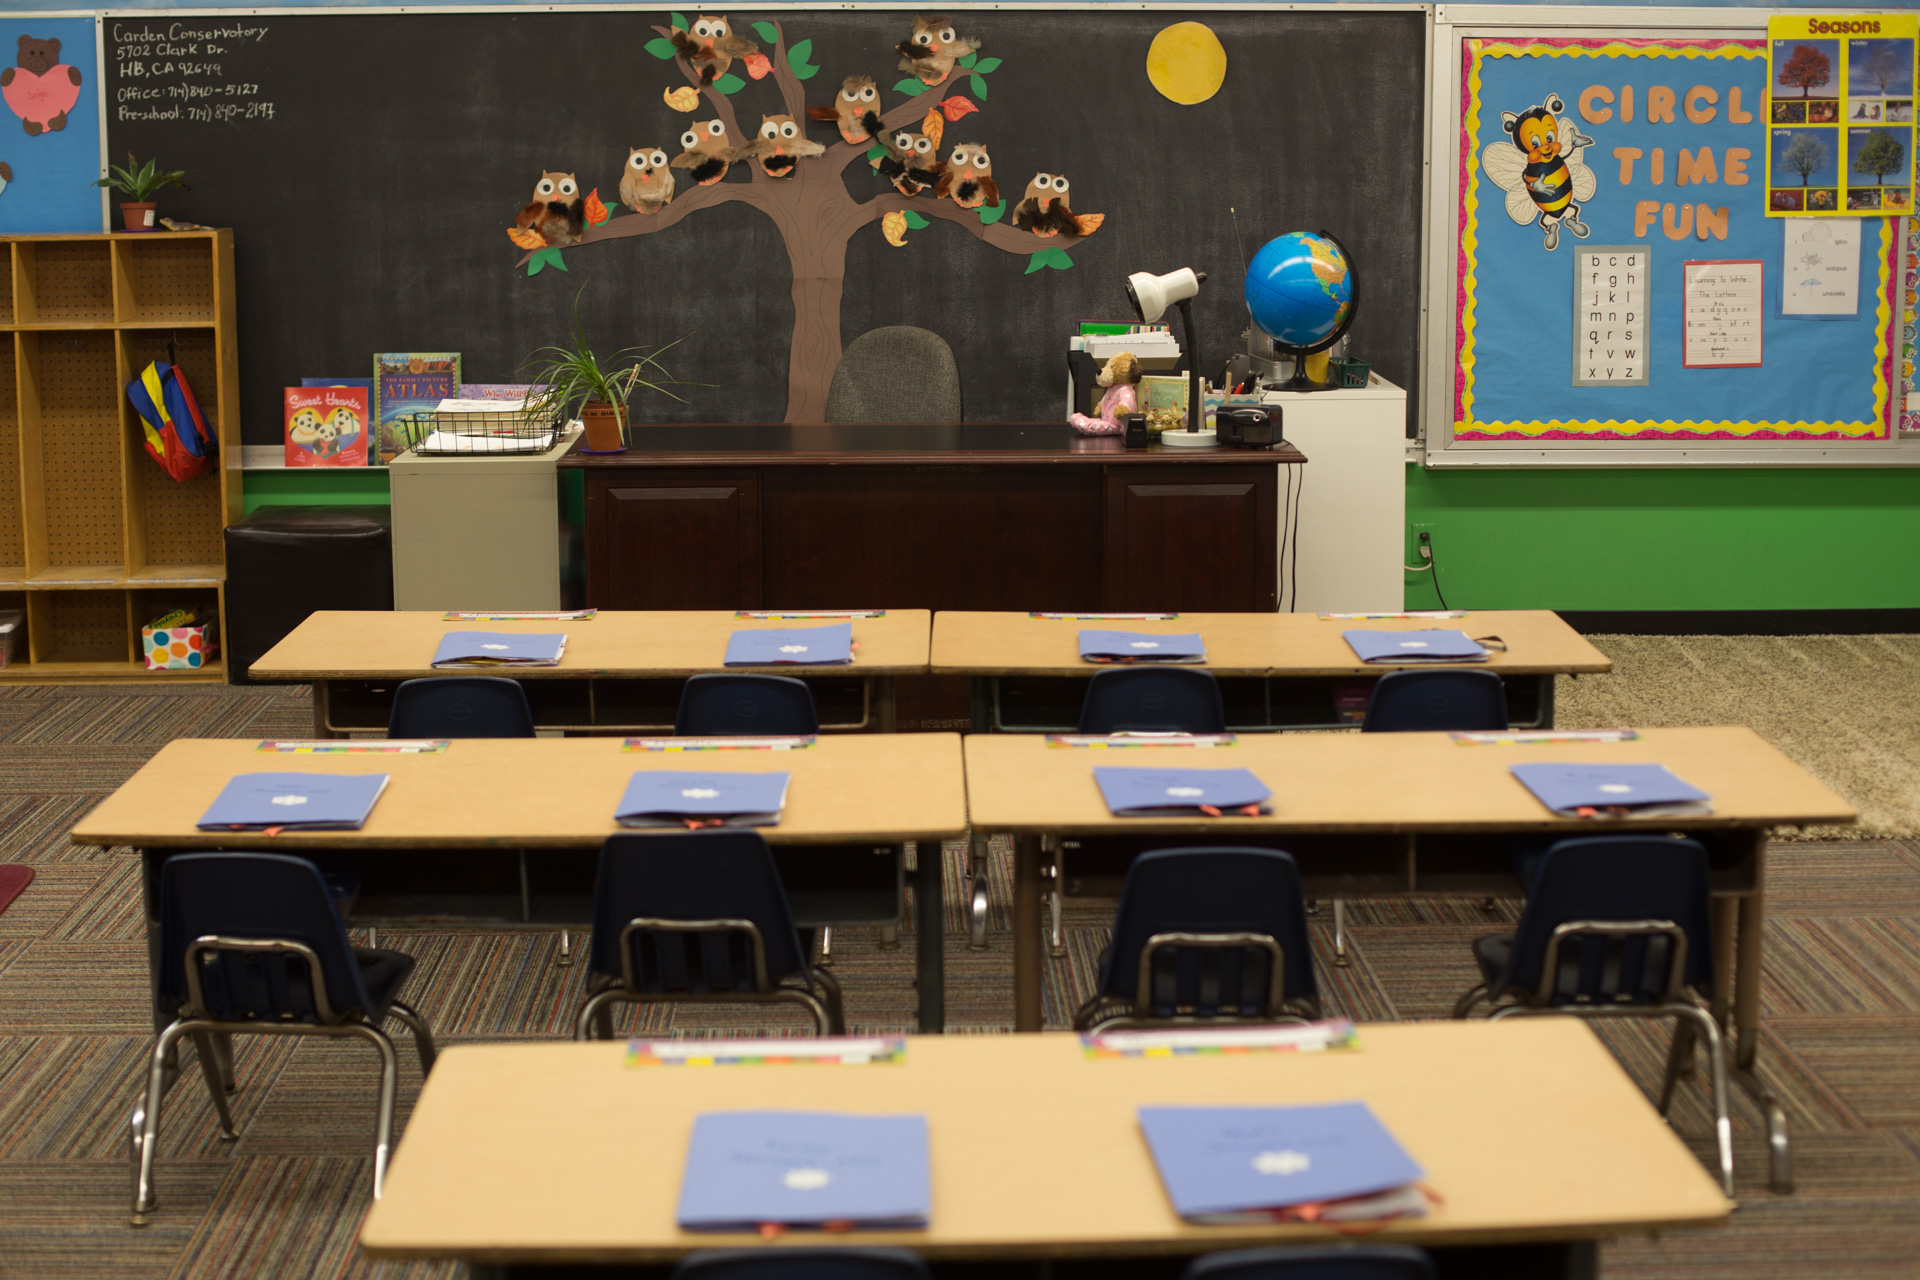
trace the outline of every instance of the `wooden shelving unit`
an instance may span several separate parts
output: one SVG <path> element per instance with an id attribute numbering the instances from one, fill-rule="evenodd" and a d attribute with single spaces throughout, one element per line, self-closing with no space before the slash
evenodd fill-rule
<path id="1" fill-rule="evenodd" d="M 140 629 L 169 608 L 215 606 L 225 635 L 223 528 L 242 514 L 232 232 L 222 231 L 0 237 L 0 342 L 11 342 L 11 360 L 0 345 L 0 609 L 25 608 L 29 646 L 23 660 L 0 669 L 0 681 L 225 680 L 224 664 L 217 659 L 194 671 L 147 672 L 141 658 Z M 140 422 L 123 389 L 152 359 L 168 359 L 169 344 L 221 446 L 218 467 L 184 485 L 174 482 L 144 451 Z"/>

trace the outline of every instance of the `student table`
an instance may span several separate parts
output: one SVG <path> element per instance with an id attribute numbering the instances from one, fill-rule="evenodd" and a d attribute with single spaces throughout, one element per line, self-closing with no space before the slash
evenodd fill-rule
<path id="1" fill-rule="evenodd" d="M 635 612 L 602 611 L 590 620 L 448 620 L 440 611 L 316 612 L 249 668 L 255 679 L 303 681 L 313 684 L 315 733 L 323 737 L 386 726 L 393 682 L 437 675 L 501 674 L 524 681 L 539 729 L 670 730 L 682 681 L 694 673 L 723 671 L 764 672 L 805 678 L 814 685 L 826 727 L 894 729 L 896 675 L 925 673 L 932 615 L 926 609 L 886 610 L 874 617 L 799 616 L 804 610 L 792 609 L 783 617 L 747 617 L 735 611 Z M 851 665 L 722 666 L 730 633 L 742 629 L 819 627 L 850 620 L 856 647 Z M 558 667 L 436 672 L 429 664 L 442 636 L 450 631 L 567 634 L 566 650 Z"/>
<path id="2" fill-rule="evenodd" d="M 882 1065 L 627 1067 L 622 1044 L 461 1045 L 446 1050 L 425 1085 L 359 1243 L 376 1260 L 467 1259 L 481 1276 L 528 1275 L 549 1264 L 666 1263 L 697 1249 L 754 1245 L 754 1236 L 679 1231 L 673 1216 L 691 1123 L 700 1112 L 769 1108 L 927 1115 L 933 1212 L 926 1230 L 787 1234 L 778 1243 L 904 1245 L 937 1262 L 1196 1254 L 1216 1249 L 1338 1240 L 1329 1229 L 1296 1225 L 1189 1226 L 1172 1213 L 1134 1116 L 1137 1105 L 1167 1103 L 1274 1105 L 1364 1099 L 1420 1164 L 1439 1199 L 1425 1218 L 1397 1220 L 1372 1238 L 1460 1251 L 1465 1273 L 1487 1278 L 1597 1275 L 1597 1239 L 1722 1223 L 1732 1205 L 1587 1028 L 1567 1019 L 1366 1025 L 1351 1052 L 1089 1059 L 1075 1036 L 909 1038 L 904 1062 Z"/>
<path id="3" fill-rule="evenodd" d="M 504 923 L 514 900 L 495 864 L 523 849 L 537 874 L 545 863 L 567 863 L 590 885 L 594 851 L 619 828 L 612 815 L 632 773 L 641 770 L 790 771 L 793 779 L 781 824 L 760 831 L 788 865 L 806 866 L 806 846 L 866 846 L 823 852 L 816 862 L 846 866 L 854 884 L 873 879 L 871 846 L 922 841 L 915 881 L 917 973 L 921 1028 L 938 1032 L 944 1020 L 940 842 L 966 832 L 966 805 L 958 734 L 824 736 L 803 750 L 626 751 L 620 738 L 458 740 L 438 754 L 374 752 L 382 743 L 335 744 L 329 753 L 268 753 L 254 741 L 176 739 L 73 828 L 76 844 L 134 846 L 144 859 L 150 965 L 157 966 L 159 867 L 173 851 L 216 849 L 271 850 L 344 861 L 366 882 L 355 924 L 423 915 Z M 356 831 L 262 833 L 197 831 L 195 824 L 230 778 L 243 772 L 389 773 L 391 781 L 364 827 Z M 590 916 L 584 895 L 555 892 L 539 905 L 550 923 L 584 924 Z M 795 894 L 795 915 L 808 914 Z"/>
<path id="4" fill-rule="evenodd" d="M 1446 734 L 1266 735 L 1243 737 L 1229 747 L 1078 748 L 1054 745 L 1041 735 L 972 735 L 965 742 L 969 804 L 975 837 L 1015 836 L 1014 955 L 1016 1030 L 1035 1031 L 1042 1027 L 1043 837 L 1119 835 L 1191 837 L 1207 843 L 1270 842 L 1296 855 L 1308 894 L 1321 897 L 1521 896 L 1507 843 L 1488 835 L 1544 833 L 1571 836 L 1617 831 L 1686 831 L 1708 847 L 1714 903 L 1716 1016 L 1735 1027 L 1735 1077 L 1768 1110 L 1775 1143 L 1775 1183 L 1786 1181 L 1784 1116 L 1752 1072 L 1757 1045 L 1764 911 L 1764 838 L 1772 825 L 1853 822 L 1852 808 L 1746 727 L 1640 729 L 1638 740 L 1462 745 Z M 1660 763 L 1712 796 L 1713 815 L 1596 821 L 1554 818 L 1509 772 L 1511 764 L 1536 761 L 1579 763 Z M 1251 769 L 1273 792 L 1269 817 L 1115 819 L 1107 809 L 1091 772 L 1095 765 Z M 1070 889 L 1074 876 L 1070 858 L 1059 874 Z"/>
<path id="5" fill-rule="evenodd" d="M 1085 680 L 1103 667 L 1081 660 L 1076 639 L 1081 628 L 1201 634 L 1208 658 L 1200 668 L 1221 676 L 1229 726 L 1241 730 L 1329 727 L 1356 723 L 1375 678 L 1403 667 L 1362 664 L 1342 637 L 1344 630 L 1459 629 L 1475 639 L 1496 637 L 1506 646 L 1485 662 L 1458 665 L 1492 670 L 1506 681 L 1512 723 L 1527 727 L 1552 727 L 1554 675 L 1609 672 L 1612 662 L 1550 610 L 1475 611 L 1453 618 L 1340 619 L 1288 613 L 1182 613 L 1170 618 L 1104 618 L 1091 614 L 1050 617 L 1026 613 L 942 611 L 935 615 L 930 661 L 933 674 L 974 677 L 974 729 L 1070 732 L 1075 726 Z"/>

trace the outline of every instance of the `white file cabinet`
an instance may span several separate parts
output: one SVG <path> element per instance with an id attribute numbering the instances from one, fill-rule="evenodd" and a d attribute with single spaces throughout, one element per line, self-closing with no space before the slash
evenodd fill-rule
<path id="1" fill-rule="evenodd" d="M 1406 391 L 1374 375 L 1366 388 L 1281 395 L 1284 436 L 1310 459 L 1299 476 L 1297 601 L 1291 593 L 1293 553 L 1285 544 L 1294 521 L 1290 514 L 1280 536 L 1286 558 L 1279 566 L 1283 597 L 1296 612 L 1378 612 L 1404 609 Z"/>

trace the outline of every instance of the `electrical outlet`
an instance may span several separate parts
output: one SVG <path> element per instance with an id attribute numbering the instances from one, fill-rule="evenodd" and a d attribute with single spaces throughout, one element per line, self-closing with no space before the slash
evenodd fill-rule
<path id="1" fill-rule="evenodd" d="M 1431 562 L 1433 556 L 1431 540 L 1433 526 L 1426 524 L 1417 523 L 1411 526 L 1415 537 L 1415 549 L 1419 559 L 1423 562 Z"/>

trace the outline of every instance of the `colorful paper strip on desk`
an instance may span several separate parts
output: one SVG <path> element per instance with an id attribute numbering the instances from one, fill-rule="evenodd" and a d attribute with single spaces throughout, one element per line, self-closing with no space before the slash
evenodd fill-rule
<path id="1" fill-rule="evenodd" d="M 1485 661 L 1490 654 L 1486 648 L 1458 630 L 1424 630 L 1390 631 L 1351 629 L 1343 632 L 1343 637 L 1361 661 L 1370 664 L 1455 663 Z"/>
<path id="2" fill-rule="evenodd" d="M 294 754 L 427 754 L 446 753 L 451 740 L 370 739 L 366 740 L 323 740 L 307 741 L 285 740 L 262 740 L 256 745 L 255 753 Z"/>
<path id="3" fill-rule="evenodd" d="M 348 775 L 316 773 L 248 773 L 233 777 L 196 825 L 203 831 L 328 830 L 359 830 L 386 787 L 389 774 Z"/>
<path id="4" fill-rule="evenodd" d="M 905 1036 L 886 1037 L 849 1037 L 695 1040 L 629 1040 L 626 1062 L 630 1066 L 878 1065 L 903 1063 L 907 1046 Z"/>
<path id="5" fill-rule="evenodd" d="M 675 1220 L 687 1230 L 756 1230 L 768 1225 L 799 1227 L 855 1226 L 911 1228 L 926 1226 L 931 1211 L 927 1124 L 924 1115 L 878 1115 L 788 1111 L 712 1112 L 695 1117 Z"/>
<path id="6" fill-rule="evenodd" d="M 1149 663 L 1200 664 L 1206 662 L 1206 651 L 1200 633 L 1164 634 L 1082 628 L 1078 635 L 1079 653 L 1083 660 L 1096 663 Z"/>
<path id="7" fill-rule="evenodd" d="M 735 613 L 736 618 L 755 619 L 786 619 L 799 620 L 821 618 L 881 618 L 887 615 L 886 609 L 842 609 L 838 610 L 787 611 L 775 610 L 740 610 Z"/>
<path id="8" fill-rule="evenodd" d="M 851 623 L 809 628 L 777 628 L 732 631 L 723 661 L 726 666 L 809 665 L 844 664 L 852 662 Z"/>
<path id="9" fill-rule="evenodd" d="M 1309 1052 L 1356 1048 L 1359 1042 L 1355 1025 L 1349 1020 L 1341 1019 L 1304 1024 L 1271 1026 L 1129 1030 L 1081 1035 L 1085 1056 L 1104 1059 Z"/>
<path id="10" fill-rule="evenodd" d="M 1511 765 L 1509 770 L 1543 805 L 1563 817 L 1656 816 L 1698 816 L 1712 814 L 1710 795 L 1683 781 L 1661 764 L 1624 764 L 1586 765 L 1542 762 Z"/>
<path id="11" fill-rule="evenodd" d="M 1173 620 L 1181 616 L 1176 612 L 1097 612 L 1087 613 L 1038 611 L 1027 614 L 1032 619 L 1055 620 Z"/>
<path id="12" fill-rule="evenodd" d="M 431 662 L 434 669 L 481 669 L 504 666 L 521 667 L 557 667 L 564 653 L 567 637 L 564 633 L 500 633 L 480 631 L 453 631 L 443 636 Z"/>
<path id="13" fill-rule="evenodd" d="M 1406 619 L 1438 620 L 1464 618 L 1470 615 L 1465 611 L 1440 610 L 1436 611 L 1408 611 L 1365 613 L 1320 612 L 1315 616 L 1322 620 L 1383 620 Z"/>
<path id="14" fill-rule="evenodd" d="M 596 607 L 576 610 L 499 612 L 463 611 L 447 611 L 441 620 L 448 621 L 494 622 L 501 621 L 592 621 L 597 615 Z"/>
<path id="15" fill-rule="evenodd" d="M 1052 748 L 1097 749 L 1116 749 L 1150 747 L 1180 747 L 1199 748 L 1230 747 L 1238 742 L 1237 736 L 1232 733 L 1201 734 L 1163 733 L 1136 731 L 1106 735 L 1084 734 L 1045 734 L 1047 745 Z"/>
<path id="16" fill-rule="evenodd" d="M 1117 817 L 1256 816 L 1270 811 L 1265 802 L 1272 793 L 1249 769 L 1158 769 L 1109 766 L 1096 766 L 1092 772 L 1111 813 Z"/>
<path id="17" fill-rule="evenodd" d="M 1603 743 L 1637 741 L 1642 736 L 1632 729 L 1606 730 L 1453 732 L 1449 736 L 1458 745 L 1523 745 L 1553 743 Z"/>
<path id="18" fill-rule="evenodd" d="M 768 750 L 782 751 L 810 749 L 817 741 L 815 734 L 790 736 L 729 737 L 707 738 L 696 737 L 676 738 L 628 738 L 623 743 L 623 752 L 678 752 Z"/>
<path id="19" fill-rule="evenodd" d="M 665 827 L 757 827 L 778 825 L 791 778 L 789 772 L 708 772 L 644 770 L 634 773 L 616 810 L 615 818 L 621 826 L 642 828 Z"/>

